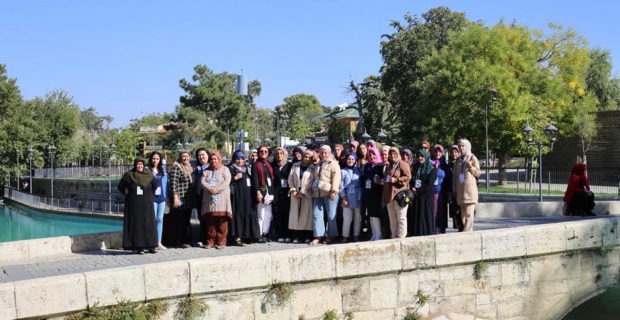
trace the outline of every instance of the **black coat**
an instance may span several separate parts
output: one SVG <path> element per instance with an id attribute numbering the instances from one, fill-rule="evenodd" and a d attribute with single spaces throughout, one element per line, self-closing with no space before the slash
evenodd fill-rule
<path id="1" fill-rule="evenodd" d="M 232 219 L 229 228 L 229 234 L 233 237 L 238 237 L 242 239 L 257 239 L 261 235 L 258 222 L 258 217 L 254 209 L 251 200 L 251 180 L 247 171 L 241 172 L 232 166 L 229 167 L 231 174 L 231 185 L 230 185 L 232 213 Z M 238 173 L 242 173 L 242 177 L 236 181 L 234 178 Z"/>
<path id="2" fill-rule="evenodd" d="M 428 174 L 421 174 L 418 178 L 415 173 L 414 173 L 410 183 L 410 188 L 414 188 L 416 179 L 421 180 L 421 186 L 415 189 L 417 192 L 411 209 L 408 209 L 408 230 L 410 236 L 422 236 L 434 234 L 435 224 L 433 216 L 434 202 L 434 183 L 437 178 L 437 171 L 434 167 Z"/>
<path id="3" fill-rule="evenodd" d="M 123 248 L 126 250 L 137 250 L 150 249 L 158 247 L 158 237 L 156 225 L 153 198 L 153 192 L 157 187 L 157 183 L 154 177 L 148 185 L 141 191 L 141 195 L 138 194 L 138 185 L 130 179 L 129 173 L 125 173 L 117 188 L 121 193 L 125 194 L 125 189 L 130 190 L 125 196 L 125 203 L 123 223 Z"/>
<path id="4" fill-rule="evenodd" d="M 368 211 L 368 215 L 372 217 L 379 217 L 383 214 L 382 205 L 383 186 L 379 184 L 374 184 L 373 177 L 376 175 L 380 177 L 383 177 L 384 164 L 378 164 L 373 166 L 368 162 L 364 167 L 362 177 L 362 216 Z M 370 181 L 370 189 L 366 189 L 367 181 Z"/>

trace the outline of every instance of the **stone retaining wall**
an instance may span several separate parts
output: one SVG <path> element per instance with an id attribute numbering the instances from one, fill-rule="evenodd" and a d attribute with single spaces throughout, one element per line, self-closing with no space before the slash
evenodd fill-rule
<path id="1" fill-rule="evenodd" d="M 356 319 L 401 319 L 418 288 L 430 297 L 430 302 L 419 311 L 431 319 L 459 315 L 467 319 L 558 319 L 583 301 L 607 288 L 618 285 L 620 280 L 620 218 L 610 218 L 455 234 L 307 248 L 302 250 L 289 250 L 159 263 L 0 284 L 0 319 L 60 315 L 95 305 L 112 305 L 122 300 L 143 301 L 162 298 L 173 302 L 190 294 L 208 303 L 211 309 L 203 319 L 298 319 L 301 314 L 308 319 L 320 319 L 326 310 L 334 310 L 340 315 L 351 311 Z M 265 303 L 265 291 L 274 282 L 292 283 L 294 294 L 284 309 L 276 309 Z M 474 267 L 483 260 L 487 267 L 478 280 L 474 279 Z M 164 318 L 172 318 L 172 311 Z"/>

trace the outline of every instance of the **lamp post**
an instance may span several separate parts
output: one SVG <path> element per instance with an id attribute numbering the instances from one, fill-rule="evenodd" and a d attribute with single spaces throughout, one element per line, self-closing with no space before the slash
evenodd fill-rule
<path id="1" fill-rule="evenodd" d="M 550 124 L 543 130 L 549 142 L 535 141 L 533 136 L 535 130 L 531 127 L 529 125 L 524 128 L 523 131 L 525 135 L 525 140 L 528 145 L 533 145 L 537 146 L 538 150 L 538 163 L 539 189 L 539 202 L 543 202 L 542 191 L 542 148 L 547 145 L 553 151 L 553 145 L 557 137 L 558 129 L 554 126 Z"/>
<path id="2" fill-rule="evenodd" d="M 19 190 L 19 175 L 20 177 L 19 168 L 19 164 L 20 150 L 18 149 L 16 149 L 16 162 L 17 166 L 16 181 L 16 190 Z"/>
<path id="3" fill-rule="evenodd" d="M 377 136 L 379 140 L 379 141 L 381 144 L 385 144 L 387 140 L 387 135 L 383 132 L 382 128 L 381 130 Z"/>
<path id="4" fill-rule="evenodd" d="M 115 152 L 116 146 L 113 142 L 110 146 L 109 150 L 108 165 L 108 170 L 109 190 L 109 205 L 108 207 L 110 212 L 112 211 L 111 202 L 111 189 L 112 191 L 111 184 L 111 162 Z"/>
<path id="5" fill-rule="evenodd" d="M 368 141 L 371 137 L 365 130 L 361 137 L 363 138 L 365 143 L 369 142 Z"/>
<path id="6" fill-rule="evenodd" d="M 53 144 L 49 146 L 48 145 L 48 150 L 50 159 L 51 167 L 51 193 L 52 203 L 53 205 L 54 189 L 54 159 L 57 149 Z"/>
<path id="7" fill-rule="evenodd" d="M 29 191 L 31 195 L 32 193 L 32 162 L 34 150 L 31 148 L 28 149 L 29 167 Z"/>
<path id="8" fill-rule="evenodd" d="M 488 127 L 488 114 L 489 104 L 495 102 L 498 91 L 494 88 L 487 90 L 491 96 L 491 101 L 488 101 L 485 105 L 485 156 L 486 178 L 486 192 L 490 192 L 490 183 L 489 160 L 489 150 Z"/>
<path id="9" fill-rule="evenodd" d="M 258 148 L 261 142 L 262 141 L 258 138 L 255 138 L 254 140 L 255 144 L 255 148 Z"/>
<path id="10" fill-rule="evenodd" d="M 267 137 L 263 139 L 263 142 L 267 145 L 269 146 L 271 144 L 272 140 L 269 138 Z"/>
<path id="11" fill-rule="evenodd" d="M 190 150 L 190 143 L 187 142 L 187 141 L 182 145 L 184 146 L 184 150 L 189 152 Z"/>

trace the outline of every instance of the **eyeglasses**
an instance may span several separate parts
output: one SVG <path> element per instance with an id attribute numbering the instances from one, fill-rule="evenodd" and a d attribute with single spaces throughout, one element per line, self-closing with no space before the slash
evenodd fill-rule
<path id="1" fill-rule="evenodd" d="M 421 149 L 427 150 L 429 148 L 426 146 L 422 146 Z"/>
<path id="2" fill-rule="evenodd" d="M 268 153 L 268 151 L 266 150 L 260 150 L 259 153 Z"/>

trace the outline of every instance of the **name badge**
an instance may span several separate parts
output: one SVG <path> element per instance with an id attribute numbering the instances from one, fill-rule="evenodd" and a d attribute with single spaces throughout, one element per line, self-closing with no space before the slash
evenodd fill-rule
<path id="1" fill-rule="evenodd" d="M 266 182 L 267 180 L 267 185 L 270 186 L 271 186 L 271 178 L 269 177 L 267 177 Z"/>
<path id="2" fill-rule="evenodd" d="M 136 195 L 143 195 L 143 190 L 142 188 L 138 186 L 136 190 Z"/>
<path id="3" fill-rule="evenodd" d="M 415 187 L 416 189 L 421 187 L 422 183 L 421 184 L 421 180 L 415 180 Z"/>
<path id="4" fill-rule="evenodd" d="M 386 183 L 390 183 L 390 178 L 392 178 L 388 175 L 387 177 L 386 175 L 384 182 Z"/>
<path id="5" fill-rule="evenodd" d="M 216 185 L 216 179 L 214 178 L 213 177 L 210 181 L 210 185 L 211 187 L 215 187 Z"/>
<path id="6" fill-rule="evenodd" d="M 157 196 L 161 195 L 161 187 L 157 187 L 157 189 L 155 191 L 155 195 Z"/>
<path id="7" fill-rule="evenodd" d="M 288 188 L 288 183 L 286 179 L 281 179 L 281 186 L 284 188 Z"/>
<path id="8" fill-rule="evenodd" d="M 367 180 L 365 184 L 365 188 L 367 189 L 371 189 L 371 181 L 369 180 Z"/>
<path id="9" fill-rule="evenodd" d="M 438 184 L 438 179 L 436 179 L 434 183 L 435 186 L 439 185 Z"/>
<path id="10" fill-rule="evenodd" d="M 355 192 L 355 187 L 349 187 L 348 189 L 348 193 L 350 194 L 354 194 Z"/>
<path id="11" fill-rule="evenodd" d="M 251 182 L 250 178 L 246 178 L 248 188 L 249 187 L 251 186 Z"/>
<path id="12" fill-rule="evenodd" d="M 459 175 L 459 179 L 458 177 L 460 183 L 464 183 L 465 179 L 465 177 L 464 173 L 460 173 Z"/>
<path id="13" fill-rule="evenodd" d="M 316 187 L 314 188 L 318 187 L 318 181 L 316 178 L 313 183 L 313 187 Z"/>

